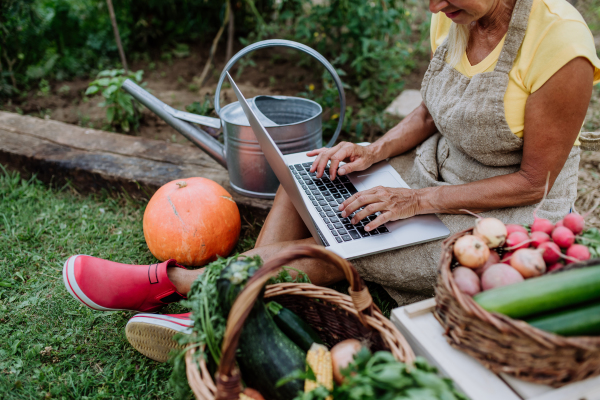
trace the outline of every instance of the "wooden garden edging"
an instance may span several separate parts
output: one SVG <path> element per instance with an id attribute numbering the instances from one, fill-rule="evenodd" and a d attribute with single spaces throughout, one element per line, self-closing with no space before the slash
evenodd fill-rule
<path id="1" fill-rule="evenodd" d="M 172 180 L 198 176 L 214 180 L 230 192 L 243 213 L 245 208 L 252 212 L 267 213 L 273 201 L 240 196 L 231 189 L 227 171 L 198 148 L 161 141 L 85 128 L 60 122 L 0 111 L 0 163 L 27 176 L 35 173 L 41 181 L 60 185 L 70 181 L 77 190 L 84 192 L 98 191 L 102 189 L 123 191 L 137 198 L 149 197 L 162 185 Z"/>

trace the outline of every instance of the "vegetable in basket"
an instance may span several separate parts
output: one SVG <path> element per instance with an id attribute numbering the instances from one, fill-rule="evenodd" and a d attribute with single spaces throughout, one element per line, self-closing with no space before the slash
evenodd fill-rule
<path id="1" fill-rule="evenodd" d="M 526 320 L 531 325 L 542 330 L 564 336 L 577 336 L 600 335 L 600 302 L 594 302 L 594 303 L 578 306 L 554 313 Z"/>
<path id="2" fill-rule="evenodd" d="M 595 299 L 600 297 L 600 265 L 593 266 L 540 277 L 482 292 L 474 296 L 474 300 L 486 310 L 492 312 L 497 312 L 513 318 L 522 318 Z"/>
<path id="3" fill-rule="evenodd" d="M 267 398 L 277 400 L 288 400 L 302 390 L 303 384 L 301 380 L 291 380 L 276 388 L 276 382 L 298 369 L 304 370 L 306 353 L 290 339 L 278 328 L 260 296 L 256 301 L 244 324 L 239 340 L 237 361 L 244 381 L 249 383 Z M 217 282 L 218 292 L 218 300 L 228 314 L 241 289 L 240 283 L 248 279 L 259 268 L 248 264 L 246 260 L 240 260 L 232 263 L 223 270 Z"/>
<path id="4" fill-rule="evenodd" d="M 308 392 L 298 394 L 294 400 L 324 400 L 331 396 L 336 400 L 394 400 L 398 399 L 417 400 L 469 400 L 466 396 L 456 390 L 451 380 L 439 377 L 436 369 L 428 364 L 424 359 L 420 358 L 410 367 L 403 363 L 396 360 L 389 351 L 380 351 L 373 354 L 363 346 L 356 354 L 352 363 L 342 371 L 344 379 L 341 385 L 335 385 L 332 391 L 321 385 Z M 316 377 L 312 370 L 304 373 L 304 377 L 315 380 Z M 297 371 L 294 375 L 301 376 Z"/>
<path id="5" fill-rule="evenodd" d="M 288 337 L 304 351 L 308 351 L 314 343 L 323 344 L 323 343 L 317 332 L 300 317 L 288 309 L 276 302 L 272 301 L 267 304 L 267 307 L 271 313 L 276 324 Z"/>

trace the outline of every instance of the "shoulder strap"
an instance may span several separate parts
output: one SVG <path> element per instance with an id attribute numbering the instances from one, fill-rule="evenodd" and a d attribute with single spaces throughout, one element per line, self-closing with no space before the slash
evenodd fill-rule
<path id="1" fill-rule="evenodd" d="M 507 73 L 508 74 L 512 68 L 517 55 L 522 43 L 527 27 L 533 0 L 517 0 L 511 19 L 505 41 L 495 69 L 495 71 Z"/>

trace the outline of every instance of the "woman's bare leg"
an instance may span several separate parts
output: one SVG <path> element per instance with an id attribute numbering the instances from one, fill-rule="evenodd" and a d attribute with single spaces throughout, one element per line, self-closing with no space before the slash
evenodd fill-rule
<path id="1" fill-rule="evenodd" d="M 268 261 L 281 251 L 291 246 L 303 244 L 309 244 L 316 245 L 316 241 L 311 236 L 310 232 L 302 220 L 284 189 L 280 186 L 277 192 L 272 208 L 267 217 L 256 242 L 255 248 L 244 253 L 244 255 L 260 255 L 264 262 Z M 305 272 L 315 285 L 327 285 L 344 279 L 343 274 L 329 264 L 318 260 L 307 259 L 291 262 L 289 266 Z M 179 268 L 169 268 L 168 273 L 169 278 L 180 293 L 185 294 L 190 290 L 191 285 L 198 275 L 203 272 L 204 268 L 196 270 L 186 270 Z"/>

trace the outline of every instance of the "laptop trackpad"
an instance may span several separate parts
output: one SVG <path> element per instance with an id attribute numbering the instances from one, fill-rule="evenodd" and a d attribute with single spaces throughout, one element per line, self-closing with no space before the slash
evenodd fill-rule
<path id="1" fill-rule="evenodd" d="M 352 181 L 359 192 L 375 187 L 379 186 L 396 188 L 403 187 L 403 186 L 390 172 L 386 171 L 379 171 L 371 174 L 359 175 L 352 177 Z"/>

